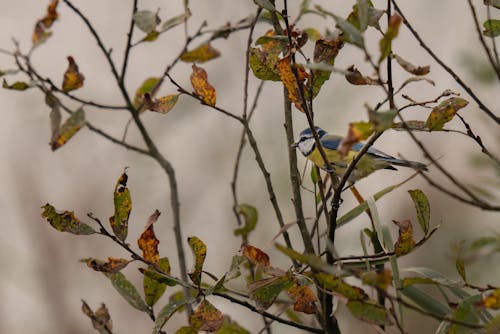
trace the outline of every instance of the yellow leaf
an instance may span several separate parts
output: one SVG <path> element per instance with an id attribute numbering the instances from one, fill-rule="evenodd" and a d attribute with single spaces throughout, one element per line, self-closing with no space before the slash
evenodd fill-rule
<path id="1" fill-rule="evenodd" d="M 298 82 L 296 77 L 292 69 L 290 62 L 290 56 L 288 55 L 278 61 L 276 67 L 279 73 L 280 78 L 286 88 L 288 92 L 290 101 L 294 103 L 295 107 L 302 112 L 305 112 L 302 99 L 299 88 Z M 305 79 L 306 75 L 305 71 L 297 68 L 299 80 Z"/>
<path id="2" fill-rule="evenodd" d="M 208 82 L 208 77 L 206 72 L 204 69 L 193 64 L 192 67 L 192 73 L 190 77 L 191 82 L 193 87 L 195 91 L 195 94 L 199 96 L 205 104 L 213 106 L 216 104 L 216 91 L 214 87 Z"/>
<path id="3" fill-rule="evenodd" d="M 207 300 L 203 300 L 190 317 L 189 321 L 192 327 L 201 331 L 205 331 L 212 332 L 216 331 L 220 329 L 223 323 L 224 318 L 222 312 L 220 311 Z"/>
<path id="4" fill-rule="evenodd" d="M 85 118 L 84 109 L 80 108 L 72 114 L 60 128 L 57 132 L 52 134 L 51 149 L 54 151 L 59 148 L 65 144 L 82 128 L 85 123 Z"/>
<path id="5" fill-rule="evenodd" d="M 452 97 L 442 102 L 431 111 L 426 122 L 426 127 L 431 131 L 435 130 L 439 130 L 443 129 L 444 124 L 452 120 L 457 111 L 463 108 L 468 105 L 468 101 L 464 99 L 456 97 Z"/>
<path id="6" fill-rule="evenodd" d="M 399 229 L 398 235 L 398 239 L 394 246 L 395 253 L 399 255 L 406 254 L 412 250 L 415 245 L 415 241 L 413 239 L 413 227 L 410 220 L 406 220 L 399 222 L 393 220 L 393 223 L 397 225 Z"/>
<path id="7" fill-rule="evenodd" d="M 156 238 L 153 227 L 154 223 L 156 222 L 160 214 L 160 213 L 157 209 L 150 217 L 148 221 L 148 226 L 144 232 L 143 232 L 138 240 L 138 247 L 142 250 L 144 259 L 150 262 L 154 263 L 158 263 L 159 259 L 159 255 L 158 248 L 159 240 Z"/>
<path id="8" fill-rule="evenodd" d="M 216 49 L 212 47 L 210 43 L 205 43 L 192 50 L 184 52 L 180 57 L 181 60 L 185 62 L 195 62 L 202 63 L 220 56 L 220 52 Z"/>
<path id="9" fill-rule="evenodd" d="M 161 97 L 157 99 L 153 99 L 149 93 L 145 93 L 144 98 L 145 108 L 152 111 L 158 112 L 164 114 L 168 113 L 175 105 L 177 101 L 180 94 L 174 94 Z"/>
<path id="10" fill-rule="evenodd" d="M 52 25 L 54 21 L 58 19 L 58 14 L 56 10 L 59 0 L 52 0 L 47 8 L 46 15 L 42 19 L 38 20 L 35 26 L 32 36 L 32 41 L 33 47 L 38 46 L 50 37 L 52 33 L 48 30 Z"/>
<path id="11" fill-rule="evenodd" d="M 397 37 L 402 19 L 398 14 L 393 14 L 390 18 L 388 26 L 387 31 L 382 38 L 379 43 L 380 51 L 381 53 L 379 59 L 379 63 L 383 61 L 390 53 L 392 49 L 392 41 Z"/>
<path id="12" fill-rule="evenodd" d="M 294 310 L 300 312 L 308 314 L 313 314 L 317 313 L 317 305 L 318 299 L 314 293 L 310 288 L 306 286 L 301 286 L 295 285 L 288 290 L 288 294 L 294 301 Z"/>
<path id="13" fill-rule="evenodd" d="M 69 63 L 63 79 L 62 89 L 65 93 L 82 87 L 84 82 L 85 78 L 83 74 L 79 72 L 78 66 L 72 56 L 67 57 Z"/>

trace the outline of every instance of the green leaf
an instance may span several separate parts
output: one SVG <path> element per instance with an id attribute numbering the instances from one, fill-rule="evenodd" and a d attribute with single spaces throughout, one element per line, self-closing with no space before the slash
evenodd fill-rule
<path id="1" fill-rule="evenodd" d="M 147 34 L 151 33 L 156 27 L 160 22 L 160 20 L 158 16 L 158 12 L 154 12 L 147 10 L 139 10 L 133 15 L 133 19 L 136 26 L 141 30 Z"/>
<path id="2" fill-rule="evenodd" d="M 124 274 L 120 272 L 119 272 L 109 274 L 107 273 L 104 274 L 110 279 L 113 286 L 126 301 L 133 307 L 141 311 L 148 313 L 151 311 L 148 306 L 144 301 L 137 290 L 131 282 L 127 280 Z"/>
<path id="3" fill-rule="evenodd" d="M 275 244 L 276 248 L 283 253 L 293 260 L 296 260 L 301 263 L 309 265 L 311 268 L 315 269 L 334 275 L 340 273 L 340 268 L 330 265 L 324 261 L 318 256 L 314 254 L 307 254 L 309 253 L 302 254 L 294 250 L 279 244 Z"/>
<path id="4" fill-rule="evenodd" d="M 485 29 L 483 32 L 484 35 L 490 37 L 496 37 L 500 35 L 500 20 L 493 19 L 489 20 L 487 20 L 482 24 Z"/>
<path id="5" fill-rule="evenodd" d="M 217 49 L 213 48 L 210 43 L 207 42 L 190 51 L 186 51 L 180 56 L 180 60 L 187 62 L 193 62 L 202 63 L 219 57 L 220 53 Z"/>
<path id="6" fill-rule="evenodd" d="M 282 276 L 280 277 L 273 277 L 259 280 L 249 284 L 248 288 L 250 293 L 250 298 L 256 302 L 256 306 L 258 310 L 262 311 L 267 309 L 271 306 L 278 296 L 283 290 L 287 290 L 295 284 L 291 278 L 287 276 Z"/>
<path id="7" fill-rule="evenodd" d="M 227 316 L 225 316 L 224 319 L 222 326 L 218 331 L 217 331 L 213 333 L 220 334 L 250 334 L 250 332 L 244 328 L 240 326 L 237 322 L 232 320 Z"/>
<path id="8" fill-rule="evenodd" d="M 380 54 L 381 52 L 378 62 L 381 63 L 391 53 L 392 47 L 392 41 L 397 37 L 402 19 L 398 14 L 393 14 L 390 19 L 388 26 L 387 31 L 379 42 Z"/>
<path id="9" fill-rule="evenodd" d="M 408 191 L 414 203 L 417 214 L 418 221 L 424 233 L 427 234 L 429 229 L 430 213 L 430 207 L 429 202 L 427 197 L 422 190 L 418 189 L 413 190 Z"/>
<path id="10" fill-rule="evenodd" d="M 269 53 L 256 48 L 251 47 L 249 51 L 250 52 L 249 61 L 249 65 L 253 72 L 256 77 L 262 80 L 280 81 L 280 77 L 278 73 L 275 68 L 279 58 L 277 53 Z"/>
<path id="11" fill-rule="evenodd" d="M 388 311 L 383 307 L 379 305 L 374 304 L 365 302 L 350 300 L 346 305 L 353 315 L 357 318 L 363 321 L 373 324 L 383 326 L 388 326 L 392 325 L 392 321 L 390 319 Z"/>
<path id="12" fill-rule="evenodd" d="M 344 33 L 343 39 L 347 42 L 353 44 L 363 49 L 364 47 L 364 40 L 363 36 L 356 26 L 344 19 L 336 15 L 335 14 L 324 9 L 321 6 L 317 5 L 314 7 L 321 13 L 328 16 L 332 17 L 337 23 L 338 28 Z"/>
<path id="13" fill-rule="evenodd" d="M 363 289 L 346 283 L 339 277 L 331 275 L 324 273 L 319 273 L 314 275 L 315 279 L 321 287 L 321 288 L 326 290 L 335 292 L 345 297 L 350 300 L 367 300 L 368 296 Z"/>
<path id="14" fill-rule="evenodd" d="M 465 243 L 463 240 L 457 244 L 457 251 L 456 249 L 457 254 L 456 263 L 455 261 L 457 271 L 465 283 L 467 281 L 466 276 L 465 264 L 464 259 L 464 249 Z"/>
<path id="15" fill-rule="evenodd" d="M 482 297 L 479 293 L 478 295 L 474 295 L 460 301 L 457 308 L 455 310 L 453 315 L 453 319 L 469 324 L 474 325 L 478 325 L 479 321 L 479 316 L 477 310 L 476 305 L 482 301 Z M 455 323 L 451 325 L 448 334 L 456 334 L 477 333 L 477 330 L 473 328 L 467 327 Z"/>
<path id="16" fill-rule="evenodd" d="M 77 111 L 73 112 L 63 125 L 58 129 L 57 136 L 54 132 L 52 136 L 54 138 L 51 142 L 51 146 L 52 152 L 59 148 L 65 144 L 82 128 L 86 121 L 85 118 L 85 114 L 83 108 L 79 108 Z"/>
<path id="17" fill-rule="evenodd" d="M 271 1 L 267 0 L 253 0 L 254 2 L 254 3 L 263 8 L 266 9 L 271 12 L 275 12 L 276 10 L 275 6 L 273 5 Z"/>
<path id="18" fill-rule="evenodd" d="M 2 87 L 6 89 L 13 90 L 23 91 L 27 89 L 32 87 L 33 86 L 29 83 L 18 81 L 14 82 L 14 83 L 9 85 L 5 79 L 3 81 Z"/>
<path id="19" fill-rule="evenodd" d="M 457 111 L 463 108 L 468 105 L 468 101 L 462 98 L 456 97 L 452 97 L 442 102 L 434 108 L 428 117 L 426 123 L 427 128 L 432 131 L 439 130 L 443 129 L 444 124 L 452 120 L 455 115 Z"/>
<path id="20" fill-rule="evenodd" d="M 318 182 L 318 178 L 317 169 L 313 167 L 312 169 L 311 167 L 311 174 L 310 172 L 311 181 L 314 183 L 312 184 L 317 184 Z"/>
<path id="21" fill-rule="evenodd" d="M 82 235 L 88 235 L 92 234 L 97 233 L 92 227 L 86 224 L 81 222 L 73 213 L 75 212 L 65 211 L 59 214 L 53 206 L 47 203 L 41 208 L 45 210 L 41 214 L 42 218 L 46 218 L 49 223 L 57 230 L 63 232 L 68 232 L 73 234 Z"/>
<path id="22" fill-rule="evenodd" d="M 177 334 L 197 334 L 198 332 L 199 331 L 190 326 L 184 326 L 180 328 L 174 333 Z"/>
<path id="23" fill-rule="evenodd" d="M 450 308 L 443 304 L 433 297 L 416 288 L 412 286 L 409 286 L 401 290 L 402 294 L 404 295 L 416 304 L 423 309 L 436 315 L 442 317 L 446 316 L 450 312 Z"/>
<path id="24" fill-rule="evenodd" d="M 149 306 L 152 306 L 159 300 L 166 290 L 167 284 L 152 278 L 155 272 L 153 267 L 149 265 L 147 272 L 153 273 L 153 275 L 148 275 L 144 274 L 143 284 L 146 304 Z M 159 269 L 168 274 L 170 274 L 170 264 L 168 258 L 164 257 L 159 260 L 158 265 Z"/>
<path id="25" fill-rule="evenodd" d="M 234 230 L 234 236 L 241 236 L 246 239 L 250 233 L 254 230 L 257 224 L 258 218 L 258 213 L 256 208 L 248 204 L 241 204 L 237 206 L 237 212 L 244 217 L 245 223 L 243 227 L 238 228 Z"/>
<path id="26" fill-rule="evenodd" d="M 177 300 L 170 303 L 163 307 L 158 313 L 156 317 L 155 324 L 152 333 L 155 334 L 159 334 L 162 328 L 174 313 L 186 305 L 192 303 L 196 300 L 193 298 L 189 298 L 187 299 Z"/>
<path id="27" fill-rule="evenodd" d="M 125 171 L 124 171 L 117 181 L 114 192 L 114 215 L 109 218 L 112 229 L 116 237 L 121 241 L 125 241 L 128 233 L 128 222 L 130 214 L 132 207 L 132 202 L 130 192 L 127 186 L 128 177 Z"/>
<path id="28" fill-rule="evenodd" d="M 376 130 L 381 131 L 386 130 L 392 127 L 394 118 L 395 118 L 398 113 L 398 110 L 394 109 L 389 109 L 391 110 L 370 113 L 370 121 L 372 121 L 375 125 Z"/>
<path id="29" fill-rule="evenodd" d="M 156 87 L 161 78 L 156 77 L 151 77 L 146 79 L 136 91 L 134 98 L 133 104 L 135 108 L 137 108 L 143 103 L 143 99 L 145 94 L 148 93 L 153 97 L 155 95 L 156 91 L 157 90 L 153 91 Z"/>
<path id="30" fill-rule="evenodd" d="M 194 258 L 194 268 L 193 272 L 189 274 L 189 276 L 194 284 L 200 286 L 201 282 L 201 278 L 203 266 L 205 260 L 207 249 L 205 244 L 198 238 L 193 236 L 188 238 L 188 242 L 193 254 Z"/>
<path id="31" fill-rule="evenodd" d="M 152 280 L 159 282 L 157 283 L 165 284 L 169 286 L 175 286 L 183 283 L 174 277 L 165 275 L 155 271 L 142 268 L 139 268 L 139 271 Z"/>
<path id="32" fill-rule="evenodd" d="M 174 17 L 164 22 L 160 29 L 162 33 L 163 32 L 167 31 L 175 27 L 176 26 L 186 22 L 191 15 L 191 13 L 189 10 L 184 13 Z"/>

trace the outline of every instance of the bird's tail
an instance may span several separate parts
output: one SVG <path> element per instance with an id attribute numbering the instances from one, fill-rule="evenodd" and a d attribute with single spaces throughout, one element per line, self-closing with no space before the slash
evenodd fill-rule
<path id="1" fill-rule="evenodd" d="M 425 164 L 418 162 L 405 160 L 394 158 L 389 158 L 385 160 L 387 161 L 394 165 L 412 168 L 418 170 L 425 171 L 429 170 Z"/>

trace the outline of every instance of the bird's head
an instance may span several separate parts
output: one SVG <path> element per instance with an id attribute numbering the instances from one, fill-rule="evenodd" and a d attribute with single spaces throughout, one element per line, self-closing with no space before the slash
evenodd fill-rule
<path id="1" fill-rule="evenodd" d="M 307 157 L 314 149 L 315 145 L 315 141 L 313 133 L 310 128 L 306 128 L 301 132 L 297 141 L 291 145 L 293 146 L 291 147 L 298 148 L 303 155 Z M 324 130 L 316 126 L 315 128 L 318 135 L 320 139 L 327 134 Z"/>

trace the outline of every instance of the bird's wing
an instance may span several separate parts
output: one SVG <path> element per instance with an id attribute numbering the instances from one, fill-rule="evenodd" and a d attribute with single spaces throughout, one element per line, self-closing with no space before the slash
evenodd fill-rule
<path id="1" fill-rule="evenodd" d="M 328 149 L 335 150 L 337 150 L 343 138 L 341 136 L 333 135 L 326 135 L 321 138 L 321 142 L 324 147 Z M 375 148 L 371 147 L 370 147 L 367 152 L 368 153 L 384 158 L 393 158 L 393 157 Z M 358 152 L 361 150 L 364 145 L 364 143 L 357 143 L 352 146 L 351 150 Z"/>

